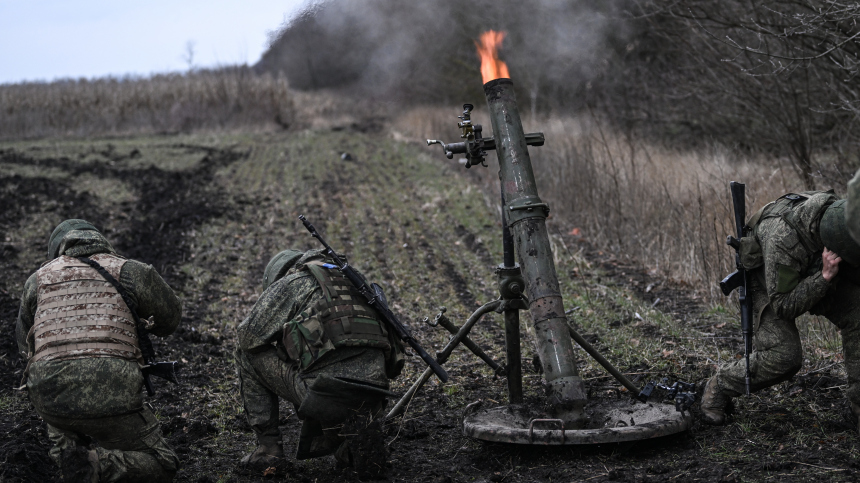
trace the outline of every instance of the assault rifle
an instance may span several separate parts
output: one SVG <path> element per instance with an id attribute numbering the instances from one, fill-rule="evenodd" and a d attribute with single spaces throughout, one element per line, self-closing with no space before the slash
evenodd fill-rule
<path id="1" fill-rule="evenodd" d="M 335 263 L 338 269 L 367 300 L 368 304 L 375 308 L 390 329 L 394 331 L 400 339 L 408 344 L 428 365 L 443 383 L 449 379 L 446 372 L 419 344 L 412 336 L 408 329 L 401 323 L 388 307 L 382 288 L 376 283 L 368 284 L 364 277 L 341 258 L 321 236 L 314 227 L 303 215 L 298 215 L 305 228 L 326 248 L 326 253 Z"/>
<path id="2" fill-rule="evenodd" d="M 143 375 L 145 387 L 149 396 L 156 394 L 149 376 L 159 377 L 178 384 L 176 373 L 176 362 L 155 362 L 156 357 L 152 343 L 149 337 L 148 329 L 151 328 L 152 322 L 148 325 L 141 320 L 136 311 L 134 305 L 123 285 L 96 261 L 86 257 L 78 257 L 79 260 L 94 269 L 117 290 L 129 309 L 135 323 L 139 347 L 145 364 L 141 369 Z"/>
<path id="3" fill-rule="evenodd" d="M 750 365 L 749 358 L 752 351 L 753 324 L 752 315 L 752 301 L 748 296 L 748 278 L 747 273 L 742 264 L 740 256 L 741 240 L 749 229 L 745 222 L 745 184 L 732 181 L 730 185 L 737 236 L 737 238 L 728 235 L 727 244 L 735 250 L 736 271 L 724 278 L 720 283 L 721 291 L 728 297 L 734 289 L 738 290 L 739 301 L 741 312 L 741 325 L 744 343 L 745 371 L 745 394 L 750 395 Z"/>

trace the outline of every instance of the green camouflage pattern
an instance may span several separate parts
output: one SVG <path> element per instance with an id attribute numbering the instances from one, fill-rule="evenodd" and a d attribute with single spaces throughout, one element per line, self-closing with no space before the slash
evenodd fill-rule
<path id="1" fill-rule="evenodd" d="M 296 250 L 284 250 L 273 257 L 269 262 L 264 270 L 263 285 L 262 287 L 264 291 L 273 283 L 284 276 L 295 263 L 302 257 L 303 253 Z"/>
<path id="2" fill-rule="evenodd" d="M 756 391 L 789 379 L 800 369 L 803 359 L 801 343 L 794 319 L 806 312 L 825 316 L 842 330 L 844 355 L 849 377 L 849 399 L 860 404 L 860 326 L 860 286 L 855 283 L 851 267 L 840 263 L 840 273 L 829 283 L 822 275 L 824 245 L 819 235 L 819 224 L 826 207 L 836 199 L 832 194 L 818 193 L 796 206 L 794 211 L 807 242 L 803 242 L 797 231 L 781 218 L 764 216 L 753 232 L 761 245 L 763 266 L 750 272 L 750 290 L 753 301 L 755 350 L 750 358 L 751 390 Z M 745 365 L 743 359 L 720 366 L 716 377 L 718 386 L 724 394 L 733 397 L 744 393 Z"/>
<path id="3" fill-rule="evenodd" d="M 62 252 L 61 245 L 65 237 L 74 231 L 92 231 L 99 232 L 97 228 L 87 221 L 79 219 L 69 219 L 62 222 L 54 229 L 49 238 L 48 245 L 48 252 L 47 259 L 53 259 L 59 257 Z M 75 238 L 74 236 L 69 238 Z"/>
<path id="4" fill-rule="evenodd" d="M 38 412 L 56 416 L 103 417 L 142 409 L 142 378 L 135 362 L 114 358 L 102 358 L 98 360 L 79 359 L 66 361 L 38 362 L 30 365 L 27 383 L 31 399 Z M 127 290 L 141 318 L 153 317 L 156 325 L 151 331 L 156 336 L 167 336 L 175 330 L 181 320 L 181 302 L 152 266 L 129 259 L 120 272 L 120 281 Z M 32 340 L 28 340 L 27 335 L 33 325 L 37 304 L 37 285 L 35 274 L 26 281 L 22 296 L 16 328 L 17 340 L 20 354 L 26 359 L 33 349 Z M 79 231 L 85 238 L 73 245 L 74 256 L 87 256 L 104 252 L 106 241 L 97 231 Z M 112 391 L 105 391 L 105 387 L 111 387 Z M 84 239 L 93 243 L 82 243 Z"/>
<path id="5" fill-rule="evenodd" d="M 158 421 L 149 409 L 145 409 L 138 412 L 106 418 L 92 419 L 68 419 L 47 417 L 48 437 L 55 444 L 48 454 L 59 466 L 62 450 L 87 445 L 87 440 L 80 435 L 88 435 L 99 443 L 97 450 L 99 461 L 99 482 L 170 482 L 180 466 L 178 458 L 162 436 Z"/>
<path id="6" fill-rule="evenodd" d="M 235 355 L 243 402 L 249 423 L 258 436 L 278 437 L 278 399 L 282 398 L 292 403 L 297 410 L 308 394 L 308 387 L 321 375 L 343 378 L 385 389 L 389 387 L 385 361 L 400 353 L 399 348 L 391 351 L 366 347 L 351 347 L 331 348 L 304 371 L 298 361 L 290 359 L 282 343 L 283 329 L 288 323 L 300 318 L 325 297 L 317 280 L 303 267 L 307 261 L 321 259 L 321 250 L 312 250 L 305 253 L 287 275 L 273 283 L 260 297 L 250 313 L 237 328 L 238 346 Z M 348 403 L 355 398 L 350 394 L 346 393 L 339 396 Z"/>
<path id="7" fill-rule="evenodd" d="M 307 389 L 319 375 L 326 375 L 359 381 L 386 389 L 390 386 L 385 370 L 385 357 L 382 350 L 370 348 L 342 348 L 330 353 L 309 371 L 301 371 L 297 363 L 283 359 L 275 347 L 255 353 L 251 353 L 237 349 L 234 355 L 240 380 L 240 390 L 247 419 L 249 424 L 258 436 L 280 436 L 277 425 L 279 420 L 278 399 L 281 398 L 293 404 L 297 411 L 307 394 Z M 352 399 L 350 394 L 343 394 L 342 398 L 348 402 Z"/>
<path id="8" fill-rule="evenodd" d="M 154 481 L 166 472 L 175 472 L 178 462 L 162 438 L 158 424 L 143 404 L 142 390 L 143 378 L 136 362 L 107 357 L 58 361 L 40 361 L 29 365 L 25 382 L 31 402 L 39 415 L 53 428 L 51 439 L 60 446 L 74 444 L 88 435 L 100 443 L 103 449 L 103 481 Z M 155 327 L 150 331 L 157 336 L 167 336 L 177 328 L 181 319 L 181 302 L 152 266 L 129 259 L 120 271 L 120 281 L 127 290 L 141 318 L 154 317 Z M 36 277 L 34 273 L 25 283 L 16 325 L 16 337 L 20 354 L 26 361 L 33 350 L 33 341 L 27 334 L 33 325 L 38 301 Z M 61 254 L 80 257 L 103 253 L 114 253 L 108 242 L 98 231 L 70 231 L 63 240 Z M 122 455 L 126 448 L 142 448 L 141 443 L 161 455 L 156 459 L 159 463 L 156 469 L 143 457 L 136 455 Z M 61 448 L 52 449 L 52 455 L 59 455 Z M 138 474 L 152 477 L 135 479 Z"/>

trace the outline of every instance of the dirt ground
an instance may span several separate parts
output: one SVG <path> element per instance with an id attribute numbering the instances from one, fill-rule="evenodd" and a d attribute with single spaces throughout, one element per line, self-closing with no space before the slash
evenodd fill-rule
<path id="1" fill-rule="evenodd" d="M 24 365 L 17 354 L 14 329 L 22 283 L 44 260 L 47 238 L 54 225 L 66 218 L 85 218 L 99 225 L 120 254 L 154 265 L 183 300 L 183 323 L 174 335 L 154 342 L 160 358 L 181 362 L 181 385 L 158 384 L 156 396 L 147 399 L 183 464 L 176 481 L 355 481 L 359 477 L 349 469 L 338 469 L 332 457 L 287 463 L 287 475 L 245 471 L 236 464 L 255 444 L 244 417 L 233 362 L 235 328 L 259 296 L 263 266 L 274 253 L 285 248 L 307 249 L 316 246 L 295 218 L 302 213 L 371 279 L 383 285 L 394 310 L 430 351 L 442 349 L 448 333 L 423 324 L 444 306 L 450 319 L 460 325 L 476 307 L 497 297 L 493 267 L 502 261 L 497 194 L 432 149 L 391 140 L 381 128 L 366 132 L 348 124 L 331 129 L 288 133 L 209 134 L 84 141 L 0 143 L 0 452 L 0 482 L 56 481 L 59 471 L 49 459 L 45 427 L 18 387 Z M 451 379 L 446 385 L 431 381 L 413 400 L 405 416 L 384 423 L 391 481 L 419 482 L 642 481 L 852 481 L 858 478 L 858 438 L 844 403 L 845 378 L 838 335 L 814 319 L 802 325 L 807 359 L 797 378 L 748 398 L 739 398 L 728 426 L 714 428 L 696 422 L 690 432 L 655 440 L 584 447 L 528 447 L 478 442 L 462 435 L 462 413 L 469 403 L 505 404 L 507 384 L 476 358 L 459 348 L 447 366 Z M 558 216 L 549 219 L 559 278 L 573 322 L 585 337 L 637 383 L 667 377 L 699 382 L 711 374 L 719 362 L 736 357 L 741 342 L 733 309 L 703 305 L 692 289 L 665 280 L 654 271 L 603 252 L 571 233 L 571 226 Z M 580 351 L 580 368 L 592 398 L 629 398 L 596 364 Z M 504 361 L 502 316 L 491 315 L 478 325 L 471 336 L 498 361 Z M 523 330 L 523 361 L 527 401 L 539 404 L 543 398 L 528 331 Z M 295 452 L 299 423 L 291 408 L 282 403 L 281 420 L 286 453 Z M 424 368 L 419 358 L 413 356 L 393 389 L 402 394 Z"/>

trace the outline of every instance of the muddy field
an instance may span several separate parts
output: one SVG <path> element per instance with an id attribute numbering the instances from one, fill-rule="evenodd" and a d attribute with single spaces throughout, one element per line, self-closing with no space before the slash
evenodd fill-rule
<path id="1" fill-rule="evenodd" d="M 382 129 L 364 133 L 346 125 L 332 129 L 289 133 L 196 135 L 103 140 L 0 144 L 0 393 L 0 482 L 52 481 L 59 473 L 49 458 L 45 427 L 30 407 L 25 393 L 17 391 L 23 367 L 13 338 L 22 283 L 42 263 L 50 230 L 66 217 L 94 221 L 122 255 L 154 265 L 183 300 L 183 323 L 174 335 L 154 342 L 160 358 L 181 361 L 181 386 L 158 385 L 156 396 L 147 399 L 184 464 L 176 480 L 197 482 L 278 480 L 286 477 L 242 470 L 236 463 L 254 446 L 252 432 L 244 420 L 233 363 L 235 328 L 260 294 L 262 271 L 269 258 L 280 249 L 316 246 L 295 218 L 302 213 L 370 278 L 382 284 L 393 307 L 428 349 L 442 349 L 448 334 L 422 323 L 444 306 L 450 319 L 459 325 L 480 305 L 497 297 L 492 268 L 502 261 L 496 192 L 425 146 L 392 141 Z M 857 441 L 844 400 L 845 379 L 838 335 L 818 320 L 802 323 L 807 358 L 796 379 L 737 402 L 735 415 L 726 427 L 714 428 L 696 423 L 689 433 L 651 441 L 588 447 L 524 447 L 482 443 L 462 436 L 461 415 L 469 403 L 504 404 L 506 385 L 476 358 L 458 349 L 447 367 L 452 379 L 445 385 L 431 381 L 414 399 L 405 415 L 385 423 L 390 480 L 440 483 L 475 481 L 852 481 L 859 475 Z M 570 317 L 586 338 L 638 384 L 665 376 L 698 382 L 711 374 L 719 362 L 736 356 L 741 343 L 733 309 L 704 306 L 691 289 L 662 279 L 657 272 L 608 254 L 571 233 L 573 226 L 557 215 L 548 221 L 567 308 L 577 308 Z M 358 479 L 349 469 L 337 469 L 332 458 L 288 463 L 288 481 L 350 481 Z M 594 399 L 630 397 L 581 351 L 580 367 Z M 492 314 L 477 326 L 472 338 L 498 361 L 504 360 L 502 316 Z M 524 331 L 523 361 L 527 401 L 540 403 L 542 391 L 528 332 Z M 290 407 L 281 405 L 285 452 L 294 453 L 300 425 Z M 402 393 L 424 368 L 419 358 L 413 356 L 393 389 Z"/>

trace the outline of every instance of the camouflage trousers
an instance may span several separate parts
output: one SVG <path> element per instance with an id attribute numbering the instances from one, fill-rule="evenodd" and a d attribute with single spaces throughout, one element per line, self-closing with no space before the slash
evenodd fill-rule
<path id="1" fill-rule="evenodd" d="M 800 337 L 795 321 L 782 319 L 768 306 L 763 311 L 754 328 L 754 351 L 750 357 L 751 393 L 774 385 L 789 379 L 800 370 L 803 360 L 803 354 Z M 847 395 L 850 401 L 860 405 L 860 286 L 845 280 L 837 280 L 824 297 L 809 313 L 824 316 L 841 330 L 843 345 L 843 353 L 849 384 Z M 735 397 L 745 392 L 745 361 L 741 359 L 720 367 L 716 375 L 718 386 L 722 393 L 730 397 Z"/>
<path id="2" fill-rule="evenodd" d="M 297 411 L 308 394 L 308 388 L 317 377 L 324 375 L 368 383 L 387 388 L 388 382 L 384 368 L 384 356 L 381 350 L 362 348 L 342 348 L 329 353 L 308 371 L 300 371 L 297 363 L 283 360 L 278 356 L 278 352 L 274 348 L 256 353 L 249 353 L 237 349 L 234 355 L 240 380 L 240 390 L 248 422 L 258 437 L 263 436 L 276 437 L 280 435 L 278 428 L 279 413 L 278 411 L 279 397 L 293 404 Z M 324 408 L 319 408 L 323 410 L 317 417 L 324 422 L 327 418 L 324 412 Z M 342 394 L 339 398 L 349 401 L 351 394 Z"/>
<path id="3" fill-rule="evenodd" d="M 55 445 L 48 454 L 59 464 L 63 450 L 87 445 L 91 437 L 100 445 L 96 449 L 99 460 L 99 482 L 168 482 L 172 480 L 180 465 L 178 459 L 161 434 L 159 423 L 150 410 L 144 409 L 139 412 L 120 416 L 86 419 L 55 418 L 41 415 L 48 425 L 48 436 Z"/>

